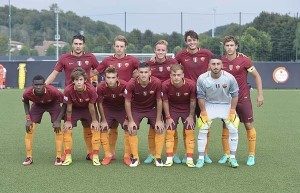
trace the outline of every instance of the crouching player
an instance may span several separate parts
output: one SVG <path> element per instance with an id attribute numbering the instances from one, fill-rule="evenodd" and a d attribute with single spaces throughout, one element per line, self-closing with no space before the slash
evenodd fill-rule
<path id="1" fill-rule="evenodd" d="M 60 105 L 63 101 L 63 94 L 59 90 L 54 87 L 50 85 L 45 85 L 45 80 L 43 76 L 38 75 L 33 78 L 32 82 L 33 84 L 24 91 L 23 96 L 23 100 L 24 108 L 26 116 L 26 125 L 25 144 L 26 148 L 27 156 L 22 165 L 27 166 L 33 163 L 32 154 L 32 148 L 34 136 L 34 131 L 37 123 L 41 122 L 44 112 L 49 112 L 53 126 L 55 134 L 56 148 L 56 154 L 55 165 L 58 166 L 62 164 L 61 158 L 62 150 L 63 135 L 61 130 L 60 123 L 61 118 L 62 114 L 60 114 L 61 110 L 61 106 Z M 33 102 L 30 109 L 29 101 Z"/>
<path id="2" fill-rule="evenodd" d="M 201 111 L 200 116 L 197 120 L 198 125 L 200 129 L 198 136 L 198 147 L 199 157 L 197 162 L 196 167 L 199 168 L 203 167 L 204 163 L 204 156 L 205 148 L 207 141 L 207 135 L 210 125 L 213 120 L 217 118 L 221 118 L 225 123 L 229 131 L 229 143 L 230 153 L 229 164 L 235 168 L 239 166 L 235 157 L 236 152 L 238 144 L 238 127 L 239 119 L 236 115 L 235 111 L 238 99 L 238 92 L 239 90 L 237 82 L 233 75 L 222 70 L 222 64 L 221 57 L 215 55 L 210 58 L 209 66 L 211 71 L 209 71 L 199 76 L 197 83 L 197 93 L 198 103 Z"/>
<path id="3" fill-rule="evenodd" d="M 100 136 L 99 125 L 97 116 L 95 106 L 97 99 L 97 94 L 95 88 L 88 82 L 87 84 L 87 75 L 85 71 L 80 67 L 78 67 L 73 70 L 71 74 L 71 78 L 73 83 L 69 85 L 65 88 L 64 95 L 64 100 L 63 102 L 67 105 L 66 110 L 66 116 L 64 126 L 64 145 L 66 158 L 62 165 L 67 166 L 71 164 L 72 162 L 71 152 L 72 148 L 72 128 L 77 126 L 77 120 L 88 122 L 91 128 L 92 135 L 93 165 L 97 166 L 100 165 L 98 154 L 100 146 Z"/>
<path id="4" fill-rule="evenodd" d="M 98 107 L 101 117 L 100 127 L 101 131 L 101 143 L 103 147 L 104 153 L 105 151 L 105 156 L 102 162 L 101 161 L 102 165 L 107 165 L 111 162 L 112 158 L 114 152 L 110 153 L 108 133 L 108 129 L 112 128 L 114 121 L 115 121 L 121 124 L 124 130 L 124 157 L 123 161 L 125 165 L 130 165 L 131 161 L 130 156 L 129 135 L 128 130 L 124 128 L 124 124 L 126 116 L 126 112 L 124 106 L 125 100 L 123 95 L 126 85 L 126 81 L 118 79 L 118 74 L 117 70 L 113 67 L 108 67 L 105 71 L 105 81 L 101 82 L 97 87 L 98 101 Z"/>
<path id="5" fill-rule="evenodd" d="M 167 159 L 164 166 L 173 166 L 173 154 L 175 131 L 176 131 L 179 119 L 181 117 L 184 126 L 185 142 L 187 161 L 186 163 L 188 167 L 195 167 L 193 160 L 193 156 L 195 143 L 194 134 L 195 118 L 196 96 L 196 87 L 195 82 L 191 80 L 184 77 L 183 66 L 179 64 L 173 64 L 171 67 L 170 79 L 166 80 L 162 85 L 163 99 L 163 108 L 165 113 L 166 131 L 166 147 Z"/>
<path id="6" fill-rule="evenodd" d="M 139 127 L 140 123 L 144 117 L 148 118 L 151 127 L 155 128 L 156 133 L 155 138 L 155 165 L 159 167 L 163 166 L 161 155 L 164 143 L 164 137 L 163 133 L 164 129 L 164 126 L 162 122 L 162 111 L 161 88 L 161 83 L 159 79 L 151 76 L 151 71 L 149 65 L 145 63 L 141 63 L 138 68 L 138 77 L 130 80 L 127 84 L 126 88 L 124 92 L 125 102 L 125 107 L 128 118 L 128 123 L 129 139 L 130 147 L 133 157 L 130 167 L 135 167 L 139 165 L 138 144 L 138 140 L 137 131 Z"/>

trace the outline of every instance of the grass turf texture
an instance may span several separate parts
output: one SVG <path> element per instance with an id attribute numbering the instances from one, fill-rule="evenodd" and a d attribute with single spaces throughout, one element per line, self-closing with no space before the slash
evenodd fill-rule
<path id="1" fill-rule="evenodd" d="M 120 129 L 117 147 L 117 159 L 107 166 L 94 167 L 90 161 L 85 160 L 85 148 L 81 126 L 73 129 L 73 165 L 66 167 L 54 167 L 55 151 L 54 134 L 50 122 L 48 114 L 45 114 L 41 124 L 36 127 L 33 150 L 33 157 L 34 163 L 26 168 L 22 163 L 26 156 L 24 144 L 25 126 L 25 118 L 22 101 L 22 90 L 0 90 L 1 119 L 0 123 L 1 133 L 0 138 L 2 159 L 1 163 L 0 192 L 126 192 L 246 192 L 299 192 L 300 188 L 299 179 L 300 175 L 299 162 L 300 158 L 299 154 L 300 150 L 299 141 L 300 132 L 298 119 L 300 102 L 300 90 L 264 90 L 265 104 L 260 108 L 255 107 L 256 90 L 251 91 L 254 107 L 255 121 L 254 125 L 257 129 L 257 148 L 256 165 L 252 167 L 246 165 L 248 143 L 246 137 L 244 126 L 240 125 L 239 134 L 239 144 L 237 157 L 240 167 L 236 169 L 230 168 L 227 164 L 221 165 L 216 162 L 222 156 L 221 139 L 221 121 L 215 121 L 212 126 L 209 153 L 214 163 L 206 164 L 202 169 L 190 168 L 182 164 L 176 164 L 171 167 L 158 168 L 151 164 L 144 164 L 143 161 L 148 153 L 148 146 L 147 141 L 148 127 L 144 121 L 139 132 L 139 151 L 142 164 L 136 168 L 131 168 L 122 164 L 123 144 L 123 134 Z M 181 125 L 179 131 L 179 154 L 182 158 L 183 151 L 182 134 Z M 197 157 L 197 148 L 195 148 L 195 161 Z M 101 149 L 100 157 L 104 157 Z M 199 134 L 197 129 L 195 135 Z"/>

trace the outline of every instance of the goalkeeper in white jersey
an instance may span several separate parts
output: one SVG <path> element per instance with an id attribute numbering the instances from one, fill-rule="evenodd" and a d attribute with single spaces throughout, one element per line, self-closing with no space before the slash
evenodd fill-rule
<path id="1" fill-rule="evenodd" d="M 222 65 L 221 56 L 213 55 L 210 60 L 209 65 L 210 71 L 207 72 L 199 76 L 197 82 L 197 96 L 198 102 L 201 112 L 199 118 L 197 119 L 197 123 L 200 130 L 198 136 L 198 147 L 199 157 L 197 162 L 196 167 L 201 168 L 204 164 L 204 156 L 205 148 L 207 141 L 207 134 L 211 124 L 214 119 L 219 118 L 223 120 L 229 130 L 229 137 L 230 157 L 229 162 L 230 166 L 235 168 L 239 166 L 235 156 L 238 144 L 238 129 L 239 119 L 237 116 L 235 111 L 238 100 L 238 94 L 239 88 L 236 80 L 231 74 L 226 72 L 222 70 Z"/>

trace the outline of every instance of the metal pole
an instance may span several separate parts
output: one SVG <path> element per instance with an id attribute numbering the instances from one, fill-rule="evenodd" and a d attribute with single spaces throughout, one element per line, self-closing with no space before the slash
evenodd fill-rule
<path id="1" fill-rule="evenodd" d="M 10 0 L 9 1 L 9 40 L 8 51 L 9 61 L 11 61 L 11 7 Z"/>
<path id="2" fill-rule="evenodd" d="M 215 35 L 215 19 L 216 9 L 213 9 L 213 21 L 212 34 L 213 39 Z"/>
<path id="3" fill-rule="evenodd" d="M 59 47 L 58 42 L 60 39 L 60 35 L 58 34 L 59 26 L 59 18 L 58 14 L 59 12 L 59 8 L 57 8 L 59 7 L 55 8 L 56 18 L 56 33 L 55 37 L 56 43 L 56 60 L 58 60 L 59 56 Z"/>
<path id="4" fill-rule="evenodd" d="M 240 35 L 239 48 L 239 52 L 242 52 L 242 43 L 241 39 L 242 33 L 242 26 L 241 22 L 242 24 L 241 12 L 239 12 L 239 19 L 240 31 Z"/>
<path id="5" fill-rule="evenodd" d="M 181 11 L 181 35 L 183 38 L 183 14 Z M 181 41 L 181 46 L 183 49 L 183 41 Z"/>
<path id="6" fill-rule="evenodd" d="M 127 24 L 126 25 L 127 21 L 127 13 L 125 11 L 124 15 L 124 19 L 125 19 L 124 23 L 125 27 L 125 36 L 127 32 L 126 26 Z"/>

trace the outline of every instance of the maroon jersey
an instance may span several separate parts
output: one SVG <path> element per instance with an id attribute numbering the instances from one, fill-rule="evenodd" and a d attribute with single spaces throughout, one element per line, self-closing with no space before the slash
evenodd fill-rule
<path id="1" fill-rule="evenodd" d="M 185 77 L 190 79 L 196 82 L 199 76 L 204 73 L 207 72 L 208 68 L 209 61 L 211 57 L 213 54 L 212 52 L 206 49 L 199 48 L 199 50 L 194 54 L 189 53 L 187 49 L 185 50 L 180 51 L 175 57 L 178 62 L 179 63 L 184 67 L 184 71 Z"/>
<path id="2" fill-rule="evenodd" d="M 53 102 L 62 103 L 63 101 L 63 94 L 58 89 L 51 85 L 45 85 L 45 90 L 44 94 L 40 96 L 34 94 L 33 86 L 28 87 L 24 92 L 23 95 L 23 102 L 27 102 L 32 101 L 33 103 L 40 104 L 44 104 L 46 105 Z"/>
<path id="3" fill-rule="evenodd" d="M 162 83 L 163 100 L 168 100 L 170 111 L 179 112 L 189 112 L 190 108 L 190 100 L 192 99 L 196 99 L 196 86 L 195 82 L 189 79 L 185 78 L 184 79 L 184 83 L 182 86 L 178 88 L 173 85 L 170 79 L 169 79 Z"/>
<path id="4" fill-rule="evenodd" d="M 128 55 L 127 54 L 122 58 L 117 58 L 114 56 L 110 56 L 104 59 L 98 67 L 97 70 L 99 73 L 103 73 L 104 72 L 106 68 L 111 66 L 115 68 L 117 70 L 119 78 L 128 82 L 132 77 L 133 71 L 137 69 L 140 63 L 134 56 Z"/>
<path id="5" fill-rule="evenodd" d="M 75 84 L 71 84 L 66 87 L 64 91 L 64 101 L 62 101 L 66 104 L 73 104 L 73 106 L 77 107 L 84 108 L 88 107 L 89 103 L 94 104 L 96 103 L 97 99 L 97 95 L 96 90 L 93 85 L 92 85 L 88 83 L 86 84 L 83 92 L 79 92 L 75 90 L 74 85 Z"/>
<path id="6" fill-rule="evenodd" d="M 98 86 L 97 88 L 98 100 L 99 103 L 102 103 L 103 106 L 108 108 L 112 110 L 118 111 L 119 110 L 120 111 L 124 109 L 124 105 L 125 101 L 123 94 L 126 87 L 126 84 L 127 82 L 123 80 L 118 80 L 116 88 L 109 88 L 106 83 L 105 81 L 101 82 Z"/>
<path id="7" fill-rule="evenodd" d="M 124 94 L 125 99 L 127 99 L 131 100 L 131 107 L 133 111 L 146 112 L 154 108 L 156 108 L 157 103 L 157 99 L 161 99 L 161 82 L 158 78 L 151 76 L 150 81 L 146 87 L 142 87 L 139 82 L 138 78 L 131 79 L 127 84 Z"/>
<path id="8" fill-rule="evenodd" d="M 235 78 L 238 84 L 239 88 L 239 101 L 251 100 L 250 99 L 250 93 L 249 88 L 247 82 L 248 69 L 250 69 L 254 67 L 253 64 L 250 59 L 240 54 L 238 54 L 236 58 L 231 61 L 225 56 L 222 57 L 223 69 L 228 72 L 232 74 Z"/>
<path id="9" fill-rule="evenodd" d="M 161 80 L 161 82 L 163 82 L 168 79 L 170 78 L 170 68 L 172 64 L 176 64 L 178 63 L 176 59 L 167 57 L 165 61 L 161 63 L 157 62 L 153 62 L 149 60 L 145 62 L 151 67 L 151 75 Z"/>
<path id="10" fill-rule="evenodd" d="M 63 69 L 65 73 L 65 84 L 66 86 L 72 83 L 71 77 L 71 73 L 75 67 L 82 67 L 86 72 L 88 77 L 88 81 L 90 77 L 90 73 L 91 69 L 96 69 L 99 63 L 94 55 L 90 53 L 84 53 L 84 54 L 80 56 L 76 56 L 71 53 L 73 52 L 71 52 L 61 56 L 56 65 L 54 69 L 55 70 L 59 72 L 61 72 Z"/>

